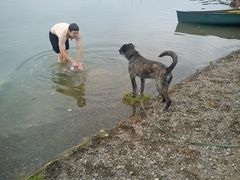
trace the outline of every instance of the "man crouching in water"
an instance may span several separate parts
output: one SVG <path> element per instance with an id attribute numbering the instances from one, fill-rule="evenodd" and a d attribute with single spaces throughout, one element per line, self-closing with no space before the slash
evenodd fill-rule
<path id="1" fill-rule="evenodd" d="M 51 29 L 49 33 L 49 38 L 53 49 L 58 55 L 58 62 L 62 62 L 65 60 L 69 63 L 74 67 L 75 67 L 79 70 L 81 70 L 83 69 L 82 56 L 83 51 L 82 48 L 82 43 L 81 36 L 80 34 L 78 25 L 74 23 L 70 24 L 64 23 L 57 23 L 59 24 L 55 24 Z M 76 45 L 78 57 L 77 61 L 76 61 L 70 57 L 69 52 L 69 38 L 71 39 L 75 39 L 76 41 Z"/>

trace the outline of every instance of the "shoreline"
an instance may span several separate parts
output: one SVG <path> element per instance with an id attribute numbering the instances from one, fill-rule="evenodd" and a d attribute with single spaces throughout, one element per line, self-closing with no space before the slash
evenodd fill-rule
<path id="1" fill-rule="evenodd" d="M 40 168 L 31 176 L 26 179 L 32 179 L 35 177 L 42 179 L 114 179 L 145 179 L 147 178 L 154 179 L 237 179 L 240 175 L 240 51 L 235 51 L 225 57 L 221 58 L 182 81 L 172 86 L 170 92 L 172 103 L 168 112 L 162 113 L 164 103 L 159 102 L 155 97 L 145 106 L 146 110 L 143 114 L 148 113 L 147 117 L 143 118 L 138 115 L 125 119 L 109 130 L 101 130 L 99 134 L 91 137 L 83 143 L 72 148 L 66 151 L 57 159 Z"/>

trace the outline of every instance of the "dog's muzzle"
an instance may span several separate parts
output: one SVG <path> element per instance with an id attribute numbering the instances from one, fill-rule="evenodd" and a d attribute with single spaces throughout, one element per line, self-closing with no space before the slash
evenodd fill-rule
<path id="1" fill-rule="evenodd" d="M 123 52 L 120 48 L 119 52 L 122 56 Z"/>

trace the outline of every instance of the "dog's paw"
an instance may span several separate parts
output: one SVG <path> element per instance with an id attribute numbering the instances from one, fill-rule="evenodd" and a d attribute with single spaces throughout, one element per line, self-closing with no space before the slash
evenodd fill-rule
<path id="1" fill-rule="evenodd" d="M 131 94 L 132 97 L 137 97 L 137 94 L 133 92 Z"/>
<path id="2" fill-rule="evenodd" d="M 169 109 L 164 108 L 162 111 L 164 113 L 165 112 L 169 112 Z"/>

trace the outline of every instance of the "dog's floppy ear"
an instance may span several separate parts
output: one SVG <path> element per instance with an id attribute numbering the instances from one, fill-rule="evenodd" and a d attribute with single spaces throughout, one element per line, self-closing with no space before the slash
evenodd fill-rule
<path id="1" fill-rule="evenodd" d="M 132 48 L 136 48 L 135 47 L 132 43 L 129 43 L 128 46 Z"/>

